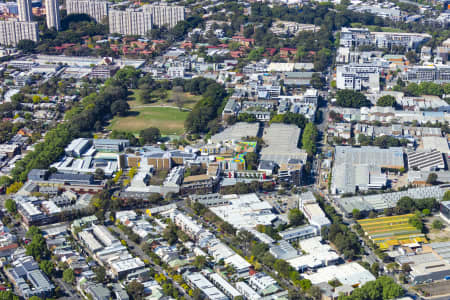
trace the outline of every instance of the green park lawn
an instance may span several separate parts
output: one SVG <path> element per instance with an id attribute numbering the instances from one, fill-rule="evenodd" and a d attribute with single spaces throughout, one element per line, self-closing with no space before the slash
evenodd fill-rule
<path id="1" fill-rule="evenodd" d="M 132 107 L 127 116 L 123 117 L 115 117 L 111 122 L 110 129 L 115 130 L 135 133 L 137 134 L 142 130 L 151 127 L 156 127 L 160 129 L 162 135 L 179 135 L 184 133 L 184 123 L 189 112 L 187 111 L 181 111 L 177 108 L 167 107 L 134 107 L 130 105 Z"/>

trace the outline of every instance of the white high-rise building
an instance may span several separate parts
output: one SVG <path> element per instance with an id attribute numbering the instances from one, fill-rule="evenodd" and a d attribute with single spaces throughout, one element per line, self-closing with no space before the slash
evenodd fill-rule
<path id="1" fill-rule="evenodd" d="M 140 10 L 128 9 L 124 11 L 118 10 L 109 10 L 109 23 L 110 33 L 118 33 L 124 35 L 140 35 L 142 36 L 148 33 L 152 28 L 152 14 L 148 12 Z"/>
<path id="2" fill-rule="evenodd" d="M 66 3 L 67 14 L 87 14 L 93 18 L 99 23 L 106 17 L 108 16 L 109 2 L 100 0 L 99 1 L 93 0 L 67 0 Z"/>
<path id="3" fill-rule="evenodd" d="M 46 9 L 46 20 L 47 26 L 50 30 L 50 28 L 55 28 L 55 30 L 59 31 L 60 29 L 60 16 L 58 0 L 47 0 L 45 1 Z"/>
<path id="4" fill-rule="evenodd" d="M 32 1 L 30 0 L 19 0 L 17 1 L 18 7 L 19 17 L 19 21 L 24 22 L 28 22 L 32 21 Z"/>
<path id="5" fill-rule="evenodd" d="M 13 20 L 9 20 L 7 21 L 0 21 L 0 45 L 7 45 L 16 46 L 20 40 L 31 40 L 37 42 L 39 38 L 38 29 L 38 22 L 24 22 Z"/>
<path id="6" fill-rule="evenodd" d="M 180 21 L 185 20 L 185 12 L 184 7 L 180 6 L 156 5 L 151 4 L 149 5 L 144 5 L 143 10 L 152 14 L 153 18 L 153 24 L 160 26 L 166 25 L 169 29 L 173 27 Z"/>

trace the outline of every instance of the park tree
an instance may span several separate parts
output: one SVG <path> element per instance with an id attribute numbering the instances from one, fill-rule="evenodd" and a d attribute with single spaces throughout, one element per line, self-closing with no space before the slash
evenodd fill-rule
<path id="1" fill-rule="evenodd" d="M 115 79 L 124 84 L 128 87 L 126 88 L 134 89 L 136 88 L 138 84 L 141 71 L 134 68 L 134 67 L 130 66 L 126 66 L 117 71 L 115 75 Z"/>
<path id="2" fill-rule="evenodd" d="M 183 87 L 181 86 L 174 86 L 172 90 L 171 98 L 170 100 L 175 103 L 175 104 L 179 109 L 181 111 L 184 105 L 185 99 L 183 92 Z"/>
<path id="3" fill-rule="evenodd" d="M 161 134 L 159 129 L 155 127 L 152 127 L 141 130 L 140 135 L 141 144 L 153 144 L 157 142 L 161 138 Z"/>
<path id="4" fill-rule="evenodd" d="M 126 101 L 122 100 L 118 100 L 118 101 L 113 102 L 111 106 L 111 112 L 113 115 L 124 116 L 126 115 L 129 109 L 130 108 L 128 103 Z"/>

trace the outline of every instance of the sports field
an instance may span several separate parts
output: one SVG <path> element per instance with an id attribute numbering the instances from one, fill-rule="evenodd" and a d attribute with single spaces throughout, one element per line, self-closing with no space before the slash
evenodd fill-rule
<path id="1" fill-rule="evenodd" d="M 383 250 L 386 250 L 393 246 L 418 242 L 427 242 L 425 235 L 409 223 L 409 219 L 415 215 L 411 214 L 404 215 L 360 220 L 358 222 L 367 236 Z"/>
<path id="2" fill-rule="evenodd" d="M 184 131 L 184 123 L 189 112 L 187 111 L 181 111 L 177 108 L 169 107 L 135 107 L 130 110 L 128 116 L 124 117 L 115 117 L 111 122 L 110 129 L 113 130 L 123 131 L 135 133 L 139 133 L 143 129 L 151 127 L 158 127 L 163 135 L 181 135 Z"/>

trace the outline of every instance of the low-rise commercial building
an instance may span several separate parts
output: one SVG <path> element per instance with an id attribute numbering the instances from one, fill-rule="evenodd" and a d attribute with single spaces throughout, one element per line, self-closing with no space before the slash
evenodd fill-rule
<path id="1" fill-rule="evenodd" d="M 303 225 L 305 226 L 300 226 L 295 228 L 284 230 L 286 231 L 279 232 L 279 234 L 283 240 L 285 240 L 289 242 L 294 242 L 305 239 L 313 237 L 319 234 L 320 233 L 317 227 L 310 225 Z"/>

